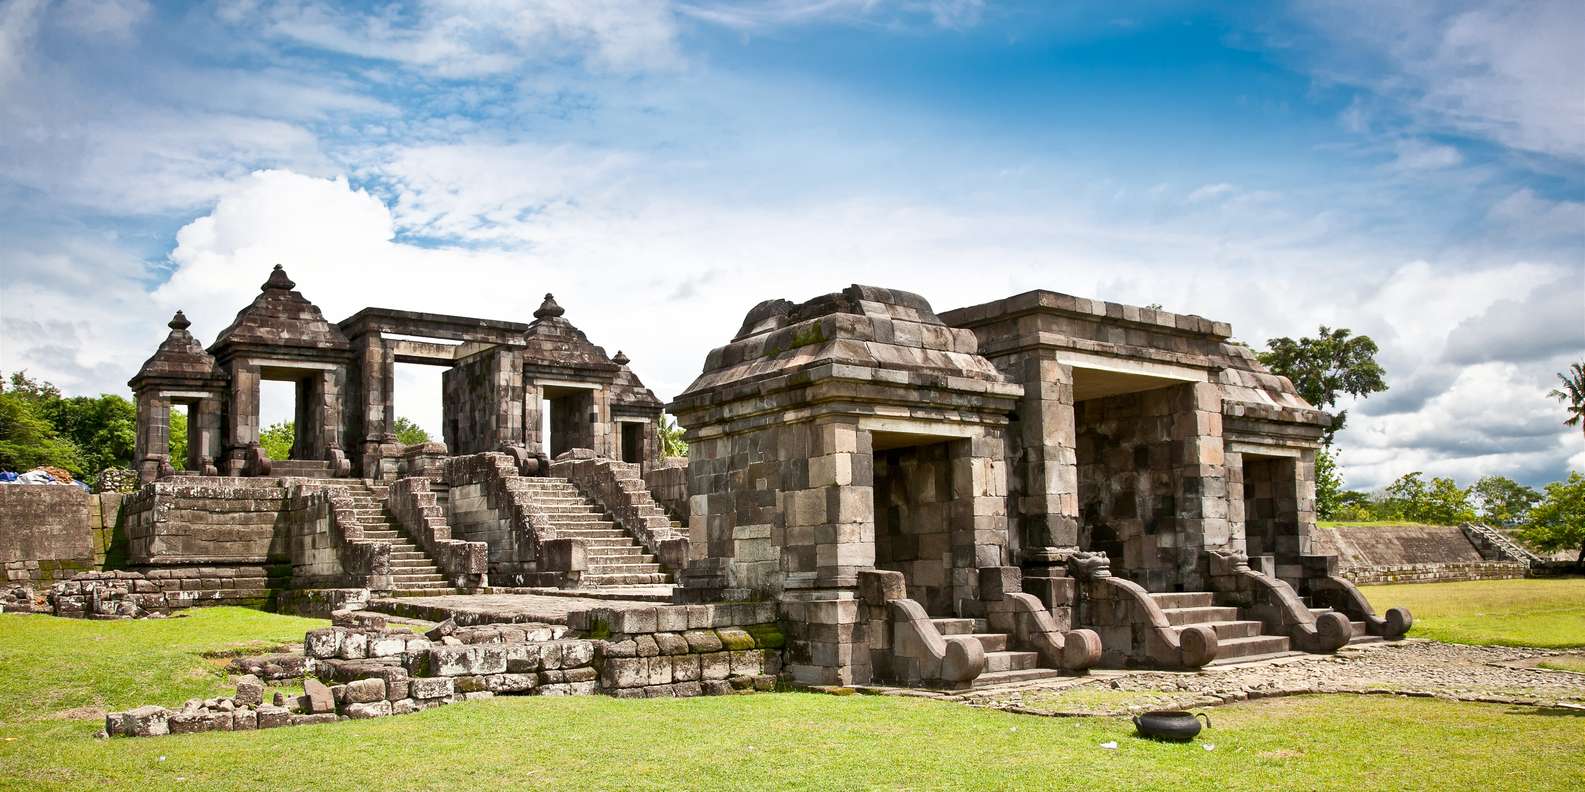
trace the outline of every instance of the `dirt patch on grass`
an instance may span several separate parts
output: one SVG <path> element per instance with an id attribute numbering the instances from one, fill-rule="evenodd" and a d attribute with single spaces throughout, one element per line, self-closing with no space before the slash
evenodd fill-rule
<path id="1" fill-rule="evenodd" d="M 104 708 L 95 706 L 80 706 L 51 713 L 46 717 L 53 720 L 102 720 L 108 712 Z"/>

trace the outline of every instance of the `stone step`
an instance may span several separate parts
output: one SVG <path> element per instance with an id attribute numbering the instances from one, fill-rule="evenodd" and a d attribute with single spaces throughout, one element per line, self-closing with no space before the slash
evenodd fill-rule
<path id="1" fill-rule="evenodd" d="M 444 582 L 444 577 L 437 572 L 430 573 L 405 573 L 397 574 L 393 573 L 392 578 L 394 583 L 400 587 L 407 587 L 415 583 L 434 582 Z"/>
<path id="2" fill-rule="evenodd" d="M 1290 640 L 1283 636 L 1262 636 L 1218 640 L 1218 651 L 1212 665 L 1223 664 L 1230 662 L 1246 662 L 1253 657 L 1267 655 L 1280 655 L 1290 651 Z"/>
<path id="3" fill-rule="evenodd" d="M 592 516 L 588 517 L 578 516 L 569 518 L 559 515 L 550 515 L 552 526 L 574 530 L 594 530 L 599 529 L 620 530 L 614 521 L 605 518 Z"/>
<path id="4" fill-rule="evenodd" d="M 971 682 L 971 689 L 978 689 L 1013 684 L 1030 683 L 1059 678 L 1062 674 L 1059 670 L 1042 668 L 1032 668 L 997 672 L 983 672 Z"/>
<path id="5" fill-rule="evenodd" d="M 968 618 L 934 618 L 930 621 L 935 625 L 939 633 L 943 635 L 970 635 L 974 633 L 975 620 Z"/>
<path id="6" fill-rule="evenodd" d="M 552 526 L 556 535 L 561 538 L 606 539 L 622 539 L 628 542 L 633 542 L 632 537 L 625 532 L 615 528 L 572 528 L 560 526 Z"/>
<path id="7" fill-rule="evenodd" d="M 1258 621 L 1217 621 L 1204 624 L 1212 628 L 1220 641 L 1239 638 L 1253 637 L 1261 634 L 1262 623 Z"/>
<path id="8" fill-rule="evenodd" d="M 601 575 L 622 575 L 660 573 L 661 569 L 659 563 L 603 563 L 591 558 L 589 562 L 589 573 Z"/>
<path id="9" fill-rule="evenodd" d="M 1231 607 L 1203 606 L 1203 607 L 1167 608 L 1162 609 L 1171 626 L 1176 626 L 1223 621 L 1238 621 L 1238 608 Z"/>
<path id="10" fill-rule="evenodd" d="M 648 585 L 670 583 L 670 575 L 658 573 L 642 574 L 599 574 L 586 572 L 580 577 L 579 588 L 612 586 Z"/>
<path id="11" fill-rule="evenodd" d="M 986 651 L 985 656 L 985 662 L 984 673 L 995 673 L 1008 671 L 1033 669 L 1038 667 L 1038 653 L 1023 651 Z"/>
<path id="12" fill-rule="evenodd" d="M 426 554 L 419 550 L 405 551 L 398 551 L 393 548 L 390 554 L 390 557 L 393 563 L 403 560 L 410 560 L 414 559 L 423 560 L 427 560 Z"/>
<path id="13" fill-rule="evenodd" d="M 971 635 L 979 642 L 984 652 L 994 652 L 1007 651 L 1009 640 L 1009 635 L 998 633 L 975 633 Z"/>
<path id="14" fill-rule="evenodd" d="M 600 548 L 624 548 L 637 546 L 634 539 L 626 534 L 618 536 L 581 537 L 591 551 Z"/>
<path id="15" fill-rule="evenodd" d="M 1163 609 L 1174 609 L 1208 607 L 1214 606 L 1214 594 L 1210 592 L 1166 592 L 1150 594 L 1151 598 Z"/>
<path id="16" fill-rule="evenodd" d="M 620 563 L 624 558 L 636 563 L 648 559 L 650 554 L 642 547 L 634 545 L 626 547 L 611 547 L 589 548 L 587 554 L 591 560 L 599 559 L 606 563 Z"/>

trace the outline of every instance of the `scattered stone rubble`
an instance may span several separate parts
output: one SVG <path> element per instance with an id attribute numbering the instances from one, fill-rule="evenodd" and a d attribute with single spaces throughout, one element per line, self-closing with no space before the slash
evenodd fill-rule
<path id="1" fill-rule="evenodd" d="M 136 618 L 166 615 L 170 610 L 170 604 L 161 585 L 140 573 L 127 571 L 104 571 L 83 573 L 53 585 L 47 596 L 51 611 L 57 616 L 100 619 L 117 618 Z"/>
<path id="2" fill-rule="evenodd" d="M 1042 715 L 1113 715 L 1143 710 L 1212 706 L 1265 697 L 1334 693 L 1391 694 L 1512 705 L 1585 710 L 1585 674 L 1518 666 L 1519 662 L 1569 653 L 1529 648 L 1481 647 L 1415 640 L 1394 644 L 1379 644 L 1334 655 L 1309 655 L 1278 661 L 1190 673 L 1130 672 L 1103 675 L 1077 682 L 1070 680 L 1013 690 L 977 692 L 955 698 L 971 704 Z M 1132 700 L 1073 706 L 1063 703 L 1065 695 L 1080 699 L 1091 689 L 1141 694 Z"/>
<path id="3" fill-rule="evenodd" d="M 0 599 L 0 613 L 23 613 L 48 612 L 48 604 L 29 586 L 12 586 L 6 588 Z"/>
<path id="4" fill-rule="evenodd" d="M 237 731 L 405 714 L 447 704 L 504 695 L 588 695 L 599 693 L 626 698 L 682 697 L 773 690 L 781 667 L 782 633 L 771 623 L 733 625 L 739 618 L 758 618 L 762 609 L 751 606 L 677 606 L 625 611 L 598 609 L 579 619 L 585 630 L 606 638 L 574 638 L 568 626 L 532 623 L 458 626 L 449 619 L 423 634 L 391 628 L 380 614 L 346 611 L 333 613 L 333 626 L 307 632 L 299 659 L 275 655 L 234 660 L 232 669 L 249 671 L 239 678 L 235 697 L 188 702 L 177 711 L 151 705 L 105 716 L 108 736 L 144 736 L 205 731 Z M 293 671 L 305 675 L 303 696 L 276 695 L 271 705 L 262 703 L 263 679 L 288 679 Z"/>

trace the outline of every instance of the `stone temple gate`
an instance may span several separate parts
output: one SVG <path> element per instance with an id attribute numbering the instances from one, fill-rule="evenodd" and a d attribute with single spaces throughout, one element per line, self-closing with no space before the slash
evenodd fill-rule
<path id="1" fill-rule="evenodd" d="M 661 404 L 627 365 L 590 342 L 549 294 L 528 324 L 371 308 L 331 324 L 277 266 L 257 298 L 204 350 L 179 312 L 164 343 L 130 383 L 137 397 L 140 491 L 122 503 L 130 564 L 155 604 L 250 600 L 388 603 L 407 596 L 531 590 L 672 602 L 585 629 L 596 635 L 685 630 L 710 611 L 765 629 L 774 649 L 764 664 L 802 684 L 919 684 L 954 688 L 1017 682 L 1099 666 L 1145 665 L 1185 669 L 1402 637 L 1411 618 L 1399 608 L 1378 616 L 1315 535 L 1314 462 L 1328 416 L 1303 401 L 1289 381 L 1266 370 L 1224 322 L 1040 290 L 941 313 L 913 292 L 857 285 L 799 303 L 770 299 L 750 308 L 736 334 L 706 356 L 700 374 L 669 406 L 690 442 L 687 459 L 662 460 L 656 433 Z M 401 362 L 443 366 L 444 442 L 402 447 L 394 436 L 394 366 Z M 296 433 L 290 460 L 270 460 L 258 445 L 260 380 L 296 383 Z M 689 671 L 632 652 L 612 656 L 624 688 L 662 695 L 699 688 Z M 189 412 L 186 471 L 169 461 L 169 411 L 182 404 Z"/>
<path id="2" fill-rule="evenodd" d="M 170 324 L 171 334 L 131 381 L 138 408 L 136 463 L 145 483 L 172 472 L 168 424 L 172 405 L 186 405 L 189 411 L 186 469 L 200 475 L 251 476 L 288 473 L 389 480 L 401 473 L 405 449 L 396 442 L 394 409 L 395 363 L 443 366 L 444 449 L 455 455 L 501 450 L 522 455 L 555 456 L 576 447 L 646 467 L 660 455 L 654 426 L 662 405 L 630 370 L 622 352 L 611 358 L 564 317 L 565 312 L 548 293 L 530 324 L 368 307 L 334 324 L 299 292 L 282 267 L 276 266 L 254 301 L 240 311 L 206 351 L 188 331 L 189 321 L 179 312 Z M 269 460 L 259 445 L 260 380 L 288 381 L 296 385 L 295 434 L 290 460 Z"/>

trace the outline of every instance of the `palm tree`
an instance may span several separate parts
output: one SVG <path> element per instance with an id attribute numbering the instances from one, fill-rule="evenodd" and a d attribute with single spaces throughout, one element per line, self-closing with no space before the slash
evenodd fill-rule
<path id="1" fill-rule="evenodd" d="M 1567 372 L 1558 373 L 1557 375 L 1563 386 L 1552 390 L 1547 395 L 1564 403 L 1569 416 L 1563 423 L 1567 426 L 1580 425 L 1585 434 L 1585 363 L 1573 363 Z"/>

